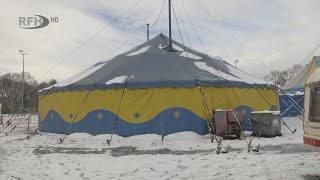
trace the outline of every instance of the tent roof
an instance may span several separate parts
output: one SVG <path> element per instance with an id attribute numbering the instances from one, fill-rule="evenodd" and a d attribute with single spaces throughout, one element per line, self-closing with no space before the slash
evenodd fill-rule
<path id="1" fill-rule="evenodd" d="M 84 71 L 74 76 L 51 87 L 39 91 L 45 93 L 50 91 L 73 90 L 103 89 L 114 88 L 120 88 L 124 87 L 129 88 L 169 87 L 191 87 L 199 85 L 204 86 L 214 86 L 251 87 L 270 87 L 265 82 L 250 75 L 245 72 L 238 69 L 223 60 L 219 57 L 211 57 L 187 47 L 173 40 L 173 48 L 177 51 L 171 52 L 165 50 L 169 41 L 168 37 L 161 34 L 154 38 L 136 47 L 129 51 L 119 55 L 108 61 L 98 63 Z"/>
<path id="2" fill-rule="evenodd" d="M 306 84 L 311 84 L 320 82 L 320 68 L 319 68 L 313 72 L 309 77 L 307 80 Z"/>
<path id="3" fill-rule="evenodd" d="M 299 91 L 304 89 L 306 82 L 309 76 L 315 71 L 320 68 L 320 56 L 314 56 L 312 59 L 298 75 L 293 79 L 286 83 L 283 89 L 289 92 Z"/>

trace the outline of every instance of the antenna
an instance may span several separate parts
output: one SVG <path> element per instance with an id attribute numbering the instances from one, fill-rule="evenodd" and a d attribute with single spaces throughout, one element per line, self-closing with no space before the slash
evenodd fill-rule
<path id="1" fill-rule="evenodd" d="M 149 41 L 149 24 L 145 24 L 147 25 L 147 41 Z"/>

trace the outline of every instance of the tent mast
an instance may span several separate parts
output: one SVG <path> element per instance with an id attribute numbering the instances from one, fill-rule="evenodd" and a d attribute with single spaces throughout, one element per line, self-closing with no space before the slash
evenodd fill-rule
<path id="1" fill-rule="evenodd" d="M 171 29 L 171 0 L 167 0 L 170 2 L 168 2 L 169 8 L 169 44 L 168 49 L 172 49 L 172 44 Z"/>

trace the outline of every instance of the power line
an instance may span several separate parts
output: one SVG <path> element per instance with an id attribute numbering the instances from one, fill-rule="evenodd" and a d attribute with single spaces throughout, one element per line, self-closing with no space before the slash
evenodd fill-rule
<path id="1" fill-rule="evenodd" d="M 36 80 L 39 81 L 41 79 L 50 72 L 54 69 L 62 62 L 68 59 L 82 47 L 86 45 L 86 44 L 100 33 L 109 27 L 115 22 L 118 21 L 119 18 L 123 16 L 130 11 L 133 7 L 134 6 L 129 6 L 125 11 L 116 17 L 111 20 L 108 24 L 99 30 L 97 31 L 84 42 L 79 46 L 74 49 L 73 51 L 63 58 L 51 68 L 39 78 Z M 138 7 L 139 3 L 140 5 L 142 1 L 144 1 L 145 0 L 139 0 L 135 3 L 135 7 Z"/>
<path id="2" fill-rule="evenodd" d="M 161 35 L 163 31 L 164 19 L 166 11 L 166 8 L 164 8 L 164 12 L 162 18 L 161 32 Z M 166 5 L 166 0 L 164 0 L 164 5 Z"/>
<path id="3" fill-rule="evenodd" d="M 54 69 L 62 62 L 66 60 L 79 50 L 80 48 L 84 46 L 91 40 L 100 33 L 109 27 L 121 17 L 123 16 L 130 11 L 133 7 L 134 6 L 131 6 L 128 8 L 122 13 L 118 16 L 112 19 L 110 23 L 109 23 L 91 36 L 83 43 L 72 51 L 67 56 L 63 58 L 45 73 L 39 78 L 35 81 L 38 81 Z M 23 114 L 23 116 L 18 120 L 20 121 L 28 112 L 23 113 L 23 111 L 32 104 L 30 103 L 26 106 L 16 115 L 13 115 L 9 120 L 13 121 L 14 120 L 18 117 L 18 115 Z M 135 8 L 139 6 L 138 5 L 145 0 L 138 0 L 135 4 Z M 40 102 L 46 95 L 45 95 L 38 101 Z M 0 132 L 4 131 L 2 130 L 8 127 L 4 127 L 3 129 L 0 129 Z"/>
<path id="4" fill-rule="evenodd" d="M 207 56 L 208 56 L 207 50 L 206 50 L 202 41 L 203 40 L 201 40 L 196 28 L 195 27 L 189 15 L 182 2 L 179 0 L 179 1 L 183 8 L 192 26 L 194 30 L 195 31 L 198 38 Z"/>
<path id="5" fill-rule="evenodd" d="M 271 73 L 273 73 L 269 67 L 268 69 L 268 67 L 261 59 L 254 55 L 254 54 L 249 48 L 249 54 L 250 52 L 252 56 L 253 55 L 264 67 Z M 233 37 L 237 39 L 244 47 L 245 49 L 246 47 L 246 45 L 244 41 L 243 41 L 239 38 L 226 26 L 227 30 L 231 33 Z M 210 17 L 211 17 L 210 13 L 202 7 L 199 7 Z M 278 87 L 280 91 L 281 91 L 291 99 L 282 88 Z M 217 22 L 224 23 L 224 21 L 222 20 L 220 20 Z M 313 52 L 318 48 L 319 45 L 320 48 L 320 44 L 315 48 L 315 50 Z M 300 105 L 299 107 L 301 108 Z"/>
<path id="6" fill-rule="evenodd" d="M 185 25 L 183 18 L 181 14 L 181 12 L 179 6 L 179 4 L 177 7 L 180 18 L 185 32 L 187 40 L 189 47 L 191 47 L 191 46 L 188 35 Z"/>
<path id="7" fill-rule="evenodd" d="M 165 0 L 163 0 L 163 2 L 159 13 L 157 18 L 154 23 L 149 27 L 152 28 L 157 24 L 157 23 L 160 17 L 163 10 L 164 4 L 165 4 Z"/>
<path id="8" fill-rule="evenodd" d="M 303 60 L 299 62 L 299 64 L 303 64 L 301 63 L 307 61 L 310 57 L 314 55 L 314 53 L 318 50 L 320 46 L 320 42 L 318 43 L 317 44 L 314 49 L 311 49 L 313 50 L 309 53 L 308 53 L 306 57 L 302 59 Z M 304 65 L 308 63 L 303 63 Z"/>
<path id="9" fill-rule="evenodd" d="M 206 117 L 208 129 L 209 134 L 210 134 L 211 141 L 213 144 L 213 139 L 215 139 L 217 143 L 218 141 L 211 119 L 213 115 L 212 111 L 209 109 L 207 101 L 205 92 L 204 92 L 199 83 L 199 81 L 196 76 L 195 73 L 194 69 L 191 65 L 191 61 L 189 61 L 190 70 L 192 74 L 196 84 L 199 89 L 200 97 L 201 95 L 201 100 L 204 112 Z M 172 3 L 172 7 L 177 26 L 179 30 L 179 33 L 181 38 L 183 49 L 187 56 L 188 58 L 188 54 L 186 50 L 187 49 L 185 45 L 184 44 L 183 37 L 179 26 L 178 19 L 176 15 L 175 10 L 173 5 Z M 186 68 L 184 63 L 182 62 L 181 57 L 178 57 L 179 56 L 175 53 L 174 53 L 178 58 L 182 64 L 184 68 L 185 68 L 187 72 L 189 70 Z"/>
<path id="10" fill-rule="evenodd" d="M 183 8 L 185 13 L 187 16 L 189 20 L 189 21 L 193 28 L 196 34 L 198 39 L 201 44 L 204 51 L 207 57 L 205 58 L 209 58 L 209 56 L 205 47 L 204 46 L 204 45 L 197 31 L 197 30 L 194 25 L 186 9 L 181 1 L 179 0 L 179 1 Z M 222 79 L 229 81 L 229 80 L 220 76 L 217 75 L 220 74 L 217 69 L 214 68 L 214 69 L 216 72 L 215 76 L 216 74 L 216 76 L 221 78 Z"/>
<path id="11" fill-rule="evenodd" d="M 232 36 L 236 39 L 247 49 L 248 49 L 244 41 L 243 41 L 239 38 L 226 26 L 225 26 L 226 28 Z M 263 61 L 256 56 L 255 56 L 253 52 L 249 49 L 249 53 L 255 57 L 265 68 L 271 72 L 271 71 L 266 65 Z M 212 16 L 207 10 L 200 6 L 199 6 L 211 19 L 212 17 Z M 226 24 L 220 17 L 220 20 L 215 20 L 220 23 Z"/>

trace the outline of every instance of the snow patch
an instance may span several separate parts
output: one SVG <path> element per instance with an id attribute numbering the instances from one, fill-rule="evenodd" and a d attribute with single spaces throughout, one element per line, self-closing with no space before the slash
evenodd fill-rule
<path id="1" fill-rule="evenodd" d="M 93 73 L 99 69 L 103 66 L 105 65 L 105 63 L 101 63 L 103 64 L 100 64 L 96 66 L 94 66 L 82 72 L 77 74 L 66 80 L 62 81 L 61 82 L 54 85 L 56 87 L 60 87 L 67 86 L 84 78 L 88 76 Z"/>
<path id="2" fill-rule="evenodd" d="M 243 80 L 231 75 L 225 73 L 217 69 L 215 69 L 212 67 L 208 66 L 206 62 L 194 62 L 194 63 L 198 68 L 206 71 L 212 74 L 220 77 L 227 80 L 242 81 L 243 81 Z"/>
<path id="3" fill-rule="evenodd" d="M 175 44 L 172 44 L 172 46 L 175 50 L 180 51 L 184 51 L 184 49 L 179 46 Z M 158 47 L 161 49 L 168 47 L 169 46 L 162 46 L 160 43 Z"/>
<path id="4" fill-rule="evenodd" d="M 263 114 L 261 113 L 265 114 L 269 114 L 278 115 L 280 114 L 280 111 L 272 111 L 268 110 L 265 110 L 261 111 L 252 111 L 252 114 Z"/>
<path id="5" fill-rule="evenodd" d="M 145 47 L 144 47 L 136 51 L 134 51 L 126 55 L 127 56 L 133 56 L 138 55 L 147 51 L 150 47 L 151 46 L 147 46 Z"/>
<path id="6" fill-rule="evenodd" d="M 208 65 L 204 62 L 194 62 L 195 66 L 196 66 L 200 69 L 207 71 L 214 75 L 217 75 L 217 70 L 209 66 L 206 66 Z"/>
<path id="7" fill-rule="evenodd" d="M 105 84 L 109 85 L 112 84 L 120 84 L 125 82 L 127 78 L 127 76 L 125 75 L 117 77 L 116 77 L 106 82 Z"/>
<path id="8" fill-rule="evenodd" d="M 38 91 L 41 92 L 47 90 L 49 90 L 54 87 L 56 86 L 53 85 L 51 86 L 50 86 L 46 88 L 44 88 Z"/>
<path id="9" fill-rule="evenodd" d="M 266 84 L 263 80 L 256 78 L 232 66 L 228 65 L 227 66 L 229 70 L 230 74 L 225 73 L 219 70 L 212 67 L 208 66 L 206 62 L 201 62 L 197 61 L 199 62 L 194 62 L 194 63 L 198 68 L 209 72 L 214 75 L 216 75 L 224 79 L 232 81 L 238 81 L 245 82 L 249 84 L 257 83 L 262 84 Z"/>
<path id="10" fill-rule="evenodd" d="M 298 91 L 291 93 L 281 94 L 279 95 L 284 95 L 293 96 L 300 95 L 304 95 L 304 92 L 302 91 Z"/>
<path id="11" fill-rule="evenodd" d="M 210 57 L 217 60 L 224 61 L 221 57 L 217 56 L 211 56 L 210 54 Z"/>
<path id="12" fill-rule="evenodd" d="M 173 179 L 270 179 L 300 179 L 307 174 L 317 174 L 320 167 L 319 160 L 319 152 L 303 145 L 303 122 L 298 118 L 282 118 L 289 127 L 298 130 L 293 135 L 282 123 L 282 136 L 271 138 L 253 138 L 250 131 L 244 133 L 247 139 L 253 139 L 252 143 L 254 147 L 260 144 L 261 148 L 259 153 L 247 152 L 247 145 L 243 140 L 233 139 L 226 139 L 222 141 L 223 146 L 232 148 L 228 154 L 215 154 L 217 143 L 211 143 L 209 135 L 201 136 L 192 132 L 182 132 L 165 136 L 162 146 L 160 135 L 150 134 L 133 136 L 125 138 L 114 134 L 111 145 L 108 145 L 106 140 L 110 139 L 110 134 L 94 136 L 83 133 L 71 134 L 61 145 L 58 140 L 66 135 L 39 132 L 35 135 L 26 134 L 12 134 L 0 137 L 0 160 L 1 164 L 0 173 L 0 179 L 48 179 L 147 179 Z M 143 151 L 138 155 L 136 150 L 158 150 L 155 155 Z M 115 152 L 123 155 L 119 157 L 113 156 Z M 169 150 L 176 151 L 176 154 L 170 154 Z M 250 170 L 243 170 L 243 167 L 250 167 Z M 31 172 L 29 167 L 34 167 Z M 187 154 L 182 153 L 187 150 Z M 31 138 L 27 139 L 27 135 Z"/>
<path id="13" fill-rule="evenodd" d="M 162 46 L 160 43 L 158 47 L 161 49 L 165 48 L 167 46 Z"/>
<path id="14" fill-rule="evenodd" d="M 184 51 L 184 49 L 179 46 L 175 44 L 172 45 L 175 50 L 180 51 Z"/>
<path id="15" fill-rule="evenodd" d="M 202 59 L 203 58 L 192 53 L 184 51 L 184 52 L 181 53 L 180 56 L 188 58 L 190 58 L 198 60 Z"/>

